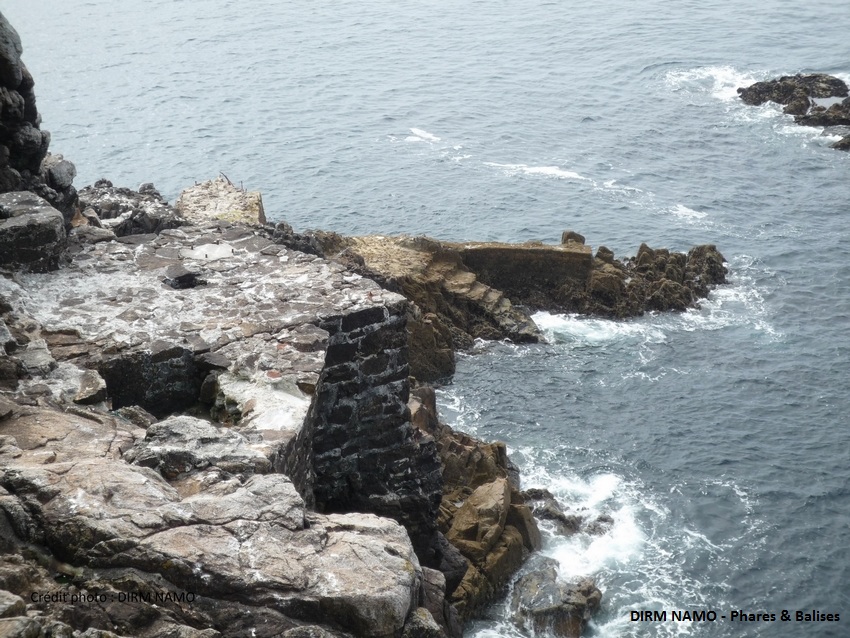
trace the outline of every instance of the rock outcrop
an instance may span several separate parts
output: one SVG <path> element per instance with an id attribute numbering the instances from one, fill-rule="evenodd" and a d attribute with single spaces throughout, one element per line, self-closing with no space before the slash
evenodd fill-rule
<path id="1" fill-rule="evenodd" d="M 438 420 L 434 391 L 427 386 L 415 389 L 411 401 L 412 421 L 421 435 L 434 438 L 439 450 L 443 482 L 443 496 L 440 508 L 439 525 L 448 545 L 443 550 L 441 570 L 446 576 L 446 595 L 462 620 L 468 620 L 494 599 L 533 550 L 541 547 L 541 535 L 530 509 L 519 491 L 517 475 L 509 461 L 503 443 L 488 444 L 453 429 Z"/>
<path id="2" fill-rule="evenodd" d="M 533 242 L 517 244 L 471 242 L 460 244 L 419 237 L 345 237 L 332 233 L 314 233 L 314 237 L 325 255 L 379 282 L 383 287 L 401 293 L 416 305 L 408 322 L 411 373 L 418 381 L 431 382 L 448 378 L 454 371 L 453 351 L 470 347 L 475 339 L 509 339 L 518 343 L 539 341 L 541 336 L 529 314 L 534 311 L 574 312 L 617 318 L 636 316 L 648 311 L 684 310 L 694 306 L 714 286 L 725 282 L 724 258 L 713 245 L 697 246 L 686 254 L 641 245 L 637 257 L 619 262 L 608 248 L 600 247 L 595 256 L 579 234 L 568 230 L 564 237 L 565 243 L 556 246 Z"/>
<path id="3" fill-rule="evenodd" d="M 21 191 L 0 194 L 0 267 L 12 268 L 38 272 L 44 272 L 57 269 L 67 246 L 67 239 L 62 214 L 39 197 L 31 193 Z"/>
<path id="4" fill-rule="evenodd" d="M 75 628 L 95 628 L 136 636 L 163 636 L 168 631 L 191 636 L 273 636 L 305 624 L 323 624 L 330 631 L 362 636 L 397 636 L 422 599 L 422 572 L 404 529 L 393 521 L 367 514 L 321 515 L 307 511 L 291 480 L 280 474 L 270 474 L 248 442 L 226 428 L 194 420 L 204 433 L 202 441 L 209 450 L 191 457 L 177 480 L 167 481 L 161 471 L 138 464 L 149 459 L 163 429 L 188 426 L 189 416 L 177 424 L 162 423 L 146 434 L 124 420 L 95 412 L 71 413 L 48 407 L 21 407 L 13 418 L 0 422 L 0 523 L 6 551 L 35 555 L 53 572 L 65 574 L 70 586 L 39 589 L 25 578 L 0 584 L 31 603 L 28 615 L 37 622 L 39 615 Z M 0 567 L 11 573 L 16 561 L 0 557 Z M 61 592 L 58 602 L 38 597 L 45 592 Z M 89 604 L 74 603 L 74 596 L 85 595 Z M 215 444 L 226 449 L 226 455 L 213 451 Z M 172 451 L 181 443 L 171 440 Z"/>
<path id="5" fill-rule="evenodd" d="M 76 171 L 75 166 L 60 155 L 48 155 L 50 133 L 41 129 L 41 117 L 37 111 L 33 77 L 20 58 L 23 50 L 19 34 L 0 12 L 0 193 L 27 190 L 39 195 L 64 214 L 66 223 L 70 222 L 76 200 L 76 192 L 72 184 Z"/>
<path id="6" fill-rule="evenodd" d="M 777 79 L 756 83 L 748 87 L 738 89 L 738 93 L 744 102 L 751 105 L 760 105 L 769 101 L 782 105 L 784 113 L 793 115 L 796 123 L 807 126 L 838 127 L 850 126 L 850 101 L 847 84 L 839 78 L 825 74 L 800 74 L 792 76 L 783 76 Z M 850 150 L 850 136 L 845 133 L 841 140 L 832 145 L 836 150 Z M 833 98 L 846 98 L 839 101 Z"/>
<path id="7" fill-rule="evenodd" d="M 75 589 L 119 599 L 121 591 L 192 592 L 200 602 L 154 613 L 145 602 L 101 608 L 92 620 L 44 613 L 42 628 L 55 621 L 152 636 L 186 626 L 185 635 L 280 635 L 282 629 L 313 623 L 331 635 L 396 636 L 414 616 L 423 628 L 435 623 L 424 603 L 443 612 L 439 619 L 449 630 L 459 627 L 438 587 L 426 594 L 420 560 L 438 567 L 442 557 L 436 524 L 442 492 L 439 461 L 434 440 L 420 438 L 409 421 L 406 330 L 409 302 L 336 264 L 283 247 L 266 228 L 217 223 L 70 245 L 71 263 L 54 273 L 17 272 L 14 278 L 0 278 L 0 385 L 12 393 L 1 405 L 0 506 L 15 556 L 28 547 L 47 560 L 66 565 Z M 24 598 L 32 592 L 21 585 L 11 589 Z"/>
<path id="8" fill-rule="evenodd" d="M 175 208 L 169 205 L 152 184 L 142 184 L 137 192 L 125 187 L 114 187 L 110 180 L 100 179 L 92 186 L 87 186 L 79 191 L 79 225 L 101 226 L 111 231 L 118 237 L 156 234 L 164 230 L 178 228 L 186 223 Z"/>

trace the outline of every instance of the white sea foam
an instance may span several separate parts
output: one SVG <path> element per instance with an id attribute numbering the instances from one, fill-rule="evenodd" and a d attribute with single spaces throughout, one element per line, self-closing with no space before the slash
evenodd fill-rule
<path id="1" fill-rule="evenodd" d="M 648 343 L 659 343 L 667 340 L 664 332 L 656 327 L 644 322 L 619 321 L 589 317 L 573 314 L 564 315 L 545 312 L 539 312 L 531 316 L 535 323 L 551 341 L 572 344 L 579 346 L 603 346 L 615 341 L 627 340 Z"/>
<path id="2" fill-rule="evenodd" d="M 422 129 L 416 128 L 410 128 L 411 135 L 405 138 L 406 141 L 413 142 L 437 142 L 441 141 L 441 138 Z"/>
<path id="3" fill-rule="evenodd" d="M 703 219 L 707 217 L 707 213 L 695 210 L 681 204 L 677 204 L 669 211 L 676 216 L 684 219 L 688 219 L 692 220 Z"/>
<path id="4" fill-rule="evenodd" d="M 774 328 L 770 321 L 765 300 L 766 288 L 757 282 L 757 278 L 771 277 L 772 273 L 764 270 L 752 256 L 742 255 L 732 259 L 729 278 L 729 285 L 719 286 L 712 291 L 707 299 L 700 301 L 700 309 L 691 309 L 678 315 L 667 316 L 665 319 L 671 329 L 684 331 L 707 330 L 718 330 L 735 326 L 746 326 L 775 340 L 783 339 L 783 335 Z"/>
<path id="5" fill-rule="evenodd" d="M 748 86 L 764 78 L 766 74 L 739 70 L 731 66 L 709 66 L 692 69 L 671 71 L 667 73 L 665 79 L 668 85 L 675 91 L 686 91 L 692 93 L 707 93 L 717 99 L 725 101 L 738 100 L 737 88 Z"/>
<path id="6" fill-rule="evenodd" d="M 505 164 L 489 162 L 485 162 L 484 165 L 501 169 L 507 174 L 512 176 L 524 174 L 529 175 L 542 175 L 540 176 L 562 179 L 572 179 L 586 181 L 593 181 L 576 172 L 567 170 L 556 166 L 530 166 L 526 164 Z"/>

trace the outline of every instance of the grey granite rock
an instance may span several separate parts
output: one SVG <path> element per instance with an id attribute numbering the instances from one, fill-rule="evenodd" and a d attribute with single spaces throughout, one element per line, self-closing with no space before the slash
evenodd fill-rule
<path id="1" fill-rule="evenodd" d="M 392 636 L 399 633 L 421 596 L 422 572 L 404 529 L 395 522 L 366 514 L 329 515 L 309 514 L 290 480 L 280 474 L 254 475 L 243 482 L 225 470 L 209 467 L 171 485 L 150 469 L 127 464 L 120 455 L 139 434 L 131 426 L 102 415 L 95 420 L 36 407 L 19 419 L 0 423 L 0 435 L 13 442 L 0 447 L 0 508 L 19 542 L 42 546 L 80 576 L 79 567 L 103 570 L 135 570 L 140 574 L 158 575 L 176 587 L 208 598 L 234 597 L 246 604 L 272 609 L 292 620 L 340 625 L 360 636 Z M 229 461 L 239 464 L 240 449 L 234 449 Z M 246 449 L 242 466 L 257 457 Z"/>
<path id="2" fill-rule="evenodd" d="M 25 190 L 0 194 L 0 267 L 29 270 L 39 272 L 58 269 L 67 242 L 62 214 L 43 199 Z"/>

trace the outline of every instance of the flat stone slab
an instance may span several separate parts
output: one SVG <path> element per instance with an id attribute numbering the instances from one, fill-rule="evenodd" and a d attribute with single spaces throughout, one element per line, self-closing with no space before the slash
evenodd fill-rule
<path id="1" fill-rule="evenodd" d="M 214 372 L 215 393 L 207 398 L 219 419 L 245 429 L 266 431 L 270 438 L 285 442 L 301 428 L 325 360 L 327 333 L 318 327 L 325 319 L 406 302 L 402 296 L 381 289 L 373 282 L 346 271 L 341 265 L 276 245 L 255 228 L 215 225 L 166 230 L 137 246 L 112 241 L 82 246 L 70 266 L 51 274 L 21 274 L 16 281 L 0 278 L 0 294 L 22 305 L 21 312 L 38 321 L 53 357 L 59 362 L 98 370 L 106 381 L 114 408 L 135 404 L 162 415 L 197 403 L 206 374 Z M 51 384 L 51 374 L 45 365 L 40 383 Z M 60 394 L 68 392 L 67 383 L 53 389 Z"/>

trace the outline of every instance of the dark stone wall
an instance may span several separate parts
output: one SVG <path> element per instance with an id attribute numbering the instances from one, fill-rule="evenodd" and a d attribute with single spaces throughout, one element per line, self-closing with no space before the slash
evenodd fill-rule
<path id="1" fill-rule="evenodd" d="M 286 470 L 308 502 L 322 513 L 368 512 L 392 518 L 405 526 L 420 560 L 425 564 L 435 563 L 436 517 L 441 499 L 442 483 L 439 458 L 434 440 L 427 436 L 418 438 L 410 422 L 406 319 L 407 301 L 387 306 L 374 307 L 321 321 L 320 327 L 330 334 L 325 363 L 307 421 L 289 453 Z"/>

